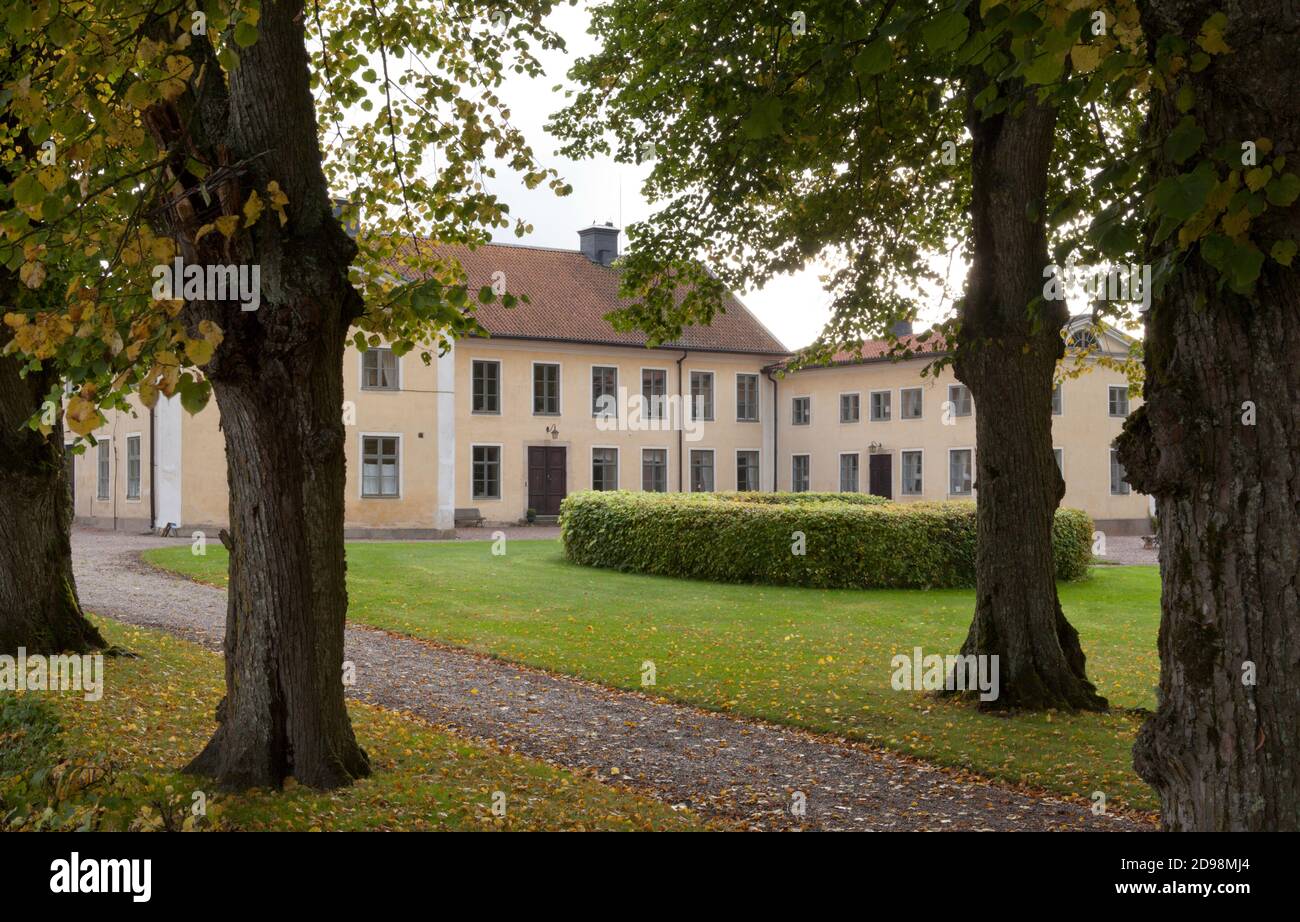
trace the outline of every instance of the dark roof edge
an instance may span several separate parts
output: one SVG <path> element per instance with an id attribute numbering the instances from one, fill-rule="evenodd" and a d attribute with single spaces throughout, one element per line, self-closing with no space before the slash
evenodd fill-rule
<path id="1" fill-rule="evenodd" d="M 547 337 L 510 334 L 491 334 L 487 336 L 473 334 L 471 338 L 485 341 L 493 339 L 535 342 L 553 342 L 644 350 L 682 351 L 745 355 L 774 356 L 789 356 L 793 354 L 787 351 L 731 349 L 677 344 L 673 343 L 654 346 L 643 344 L 612 342 L 604 340 L 582 339 L 563 337 Z"/>

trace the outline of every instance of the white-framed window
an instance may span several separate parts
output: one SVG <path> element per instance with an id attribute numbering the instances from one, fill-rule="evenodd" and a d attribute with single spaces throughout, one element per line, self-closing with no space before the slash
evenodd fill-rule
<path id="1" fill-rule="evenodd" d="M 361 434 L 361 496 L 365 498 L 376 498 L 397 497 L 401 495 L 400 464 L 401 437 L 396 434 Z"/>
<path id="2" fill-rule="evenodd" d="M 618 490 L 619 478 L 618 464 L 619 454 L 617 447 L 592 447 L 592 490 Z"/>
<path id="3" fill-rule="evenodd" d="M 108 500 L 111 496 L 111 436 L 98 440 L 96 457 L 97 467 L 97 482 L 96 499 L 101 500 Z"/>
<path id="4" fill-rule="evenodd" d="M 483 499 L 500 499 L 502 478 L 501 461 L 501 446 L 496 444 L 476 444 L 471 446 L 472 497 L 476 500 Z"/>
<path id="5" fill-rule="evenodd" d="M 548 416 L 561 415 L 561 367 L 560 363 L 544 362 L 532 362 L 533 378 L 533 414 Z"/>
<path id="6" fill-rule="evenodd" d="M 591 392 L 592 396 L 592 417 L 616 417 L 618 413 L 617 404 L 618 370 L 616 366 L 606 366 L 594 365 L 591 370 L 592 374 Z"/>
<path id="7" fill-rule="evenodd" d="M 648 492 L 667 492 L 668 486 L 668 450 L 664 448 L 643 448 L 641 453 L 642 461 L 642 490 Z"/>
<path id="8" fill-rule="evenodd" d="M 473 360 L 471 364 L 472 390 L 471 413 L 493 415 L 501 413 L 501 362 L 494 360 Z"/>
<path id="9" fill-rule="evenodd" d="M 859 480 L 860 458 L 858 453 L 852 452 L 839 454 L 840 480 L 840 492 L 859 492 Z"/>
<path id="10" fill-rule="evenodd" d="M 1060 474 L 1063 480 L 1065 476 L 1064 468 L 1063 448 L 1053 448 L 1053 455 Z"/>
<path id="11" fill-rule="evenodd" d="M 664 368 L 654 368 L 642 367 L 641 373 L 642 417 L 646 419 L 661 420 L 665 418 L 667 411 L 667 391 L 668 371 Z"/>
<path id="12" fill-rule="evenodd" d="M 954 496 L 964 496 L 971 495 L 973 491 L 973 450 L 968 448 L 949 449 L 949 481 L 948 494 Z"/>
<path id="13" fill-rule="evenodd" d="M 736 378 L 736 415 L 737 421 L 746 422 L 759 422 L 760 403 L 759 396 L 759 375 L 750 373 L 737 373 Z"/>
<path id="14" fill-rule="evenodd" d="M 888 390 L 870 392 L 870 421 L 890 421 L 892 413 L 892 392 Z"/>
<path id="15" fill-rule="evenodd" d="M 840 393 L 839 398 L 841 423 L 856 423 L 860 421 L 860 394 L 856 392 Z"/>
<path id="16" fill-rule="evenodd" d="M 736 455 L 736 471 L 737 483 L 736 490 L 741 491 L 756 491 L 760 489 L 759 483 L 760 473 L 760 452 L 756 450 L 737 450 Z"/>
<path id="17" fill-rule="evenodd" d="M 900 454 L 900 491 L 902 495 L 913 496 L 923 495 L 923 450 L 917 449 L 915 450 L 903 450 Z"/>
<path id="18" fill-rule="evenodd" d="M 948 389 L 948 399 L 952 408 L 952 416 L 957 417 L 967 417 L 971 415 L 973 403 L 971 392 L 965 384 L 949 384 Z"/>
<path id="19" fill-rule="evenodd" d="M 810 488 L 810 454 L 797 454 L 792 456 L 791 483 L 791 492 L 807 492 Z"/>
<path id="20" fill-rule="evenodd" d="M 361 390 L 400 390 L 400 363 L 398 357 L 389 347 L 374 347 L 361 352 Z"/>
<path id="21" fill-rule="evenodd" d="M 141 496 L 141 436 L 137 434 L 127 435 L 126 442 L 126 500 L 139 500 Z"/>
<path id="22" fill-rule="evenodd" d="M 811 396 L 798 396 L 792 398 L 791 405 L 791 425 L 802 426 L 810 425 L 811 419 Z"/>
<path id="23" fill-rule="evenodd" d="M 1126 472 L 1119 458 L 1118 449 L 1110 448 L 1110 494 L 1115 495 L 1130 495 L 1131 487 L 1126 481 Z"/>
<path id="24" fill-rule="evenodd" d="M 1109 386 L 1108 391 L 1109 416 L 1123 418 L 1129 416 L 1129 399 L 1127 386 Z"/>
<path id="25" fill-rule="evenodd" d="M 715 488 L 714 453 L 713 449 L 691 449 L 690 454 L 690 466 L 691 492 L 713 492 Z"/>
<path id="26" fill-rule="evenodd" d="M 1051 405 L 1052 415 L 1059 416 L 1063 414 L 1063 382 L 1057 382 L 1052 392 Z"/>
<path id="27" fill-rule="evenodd" d="M 921 419 L 923 415 L 923 389 L 919 387 L 900 388 L 900 418 L 905 420 L 916 419 Z"/>
<path id="28" fill-rule="evenodd" d="M 691 370 L 690 375 L 691 418 L 696 420 L 709 421 L 714 420 L 714 373 L 710 371 Z"/>

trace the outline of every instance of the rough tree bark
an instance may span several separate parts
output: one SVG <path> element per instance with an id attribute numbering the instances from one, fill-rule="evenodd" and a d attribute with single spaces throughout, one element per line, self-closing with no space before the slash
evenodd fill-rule
<path id="1" fill-rule="evenodd" d="M 21 646 L 31 653 L 84 652 L 106 646 L 98 630 L 86 619 L 79 604 L 72 569 L 70 530 L 73 513 L 63 459 L 63 429 L 58 417 L 48 437 L 23 426 L 33 415 L 40 412 L 55 376 L 49 369 L 21 378 L 18 359 L 0 357 L 0 653 L 14 654 Z M 5 292 L 13 292 L 19 282 L 7 271 L 0 283 Z M 0 327 L 0 351 L 8 341 L 7 328 Z"/>
<path id="2" fill-rule="evenodd" d="M 1119 446 L 1130 484 L 1156 497 L 1163 587 L 1159 647 L 1162 668 L 1157 712 L 1144 725 L 1134 748 L 1135 766 L 1161 797 L 1163 824 L 1169 830 L 1300 830 L 1300 487 L 1300 289 L 1295 270 L 1268 259 L 1251 298 L 1220 289 L 1218 274 L 1194 252 L 1169 285 L 1156 296 L 1146 318 L 1146 401 L 1127 423 Z M 1156 147 L 1184 115 L 1173 104 L 1182 82 L 1190 82 L 1196 99 L 1189 113 L 1207 133 L 1206 149 L 1269 137 L 1276 147 L 1260 164 L 1284 154 L 1289 172 L 1300 159 L 1300 14 L 1289 0 L 1251 0 L 1247 3 L 1200 0 L 1153 0 L 1144 7 L 1143 24 L 1151 48 L 1163 34 L 1178 34 L 1192 46 L 1205 20 L 1220 9 L 1230 16 L 1225 38 L 1232 49 L 1196 75 L 1184 70 L 1168 94 L 1154 96 L 1148 127 Z M 1270 208 L 1250 227 L 1251 237 L 1300 239 L 1300 208 Z M 1158 157 L 1151 163 L 1156 179 L 1180 169 Z M 1173 239 L 1150 253 L 1152 262 L 1173 251 Z M 1255 423 L 1249 426 L 1247 401 L 1254 405 Z"/>
<path id="3" fill-rule="evenodd" d="M 1057 111 L 1030 100 L 1020 114 L 1002 113 L 986 119 L 969 103 L 967 121 L 973 138 L 972 181 L 973 256 L 963 303 L 954 365 L 956 377 L 970 388 L 976 405 L 975 487 L 977 492 L 976 611 L 961 653 L 999 656 L 1000 697 L 980 705 L 987 709 L 1106 709 L 1107 703 L 1086 678 L 1085 659 L 1076 631 L 1064 617 L 1056 592 L 1051 535 L 1054 515 L 1065 489 L 1052 453 L 1051 398 L 1055 365 L 1063 353 L 1062 329 L 1069 316 L 1065 301 L 1045 301 L 1033 316 L 1028 306 L 1042 295 L 1043 271 L 1049 262 L 1044 222 L 1045 200 Z M 984 87 L 978 75 L 966 89 L 970 101 Z"/>
<path id="4" fill-rule="evenodd" d="M 223 84 L 206 38 L 191 45 L 209 77 L 197 93 L 149 110 L 146 121 L 161 145 L 175 153 L 170 170 L 185 198 L 171 212 L 185 262 L 260 265 L 261 308 L 243 312 L 237 303 L 191 302 L 185 307 L 188 321 L 214 320 L 226 334 L 207 369 L 221 413 L 228 466 L 231 554 L 226 637 L 226 695 L 218 709 L 216 734 L 187 770 L 215 777 L 221 788 L 278 787 L 289 776 L 316 788 L 337 787 L 370 773 L 368 758 L 354 737 L 345 704 L 342 677 L 346 594 L 343 532 L 345 478 L 342 365 L 345 336 L 362 303 L 346 274 L 357 249 L 334 219 L 323 174 L 299 1 L 264 2 L 256 45 L 240 51 L 240 64 Z M 250 192 L 275 180 L 289 198 L 283 227 L 270 206 L 258 223 L 226 241 L 215 231 L 194 244 L 197 228 L 223 214 L 239 214 Z M 206 180 L 213 197 L 203 198 L 184 164 L 189 155 L 225 168 Z"/>

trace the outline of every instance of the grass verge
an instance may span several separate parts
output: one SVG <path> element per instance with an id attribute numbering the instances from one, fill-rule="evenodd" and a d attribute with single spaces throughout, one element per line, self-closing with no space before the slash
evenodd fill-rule
<path id="1" fill-rule="evenodd" d="M 177 771 L 210 738 L 213 712 L 223 690 L 221 659 L 197 646 L 156 631 L 95 619 L 106 639 L 137 654 L 138 658 L 105 658 L 104 694 L 100 701 L 85 701 L 80 693 L 0 693 L 0 830 L 72 829 L 139 830 L 188 829 L 247 830 L 684 830 L 703 827 L 697 816 L 532 759 L 505 753 L 434 729 L 413 718 L 360 703 L 349 704 L 357 736 L 370 755 L 375 774 L 345 789 L 322 793 L 291 783 L 281 792 L 211 793 L 203 780 Z M 505 817 L 492 815 L 494 792 L 504 793 Z M 206 816 L 194 816 L 195 791 L 206 799 Z"/>
<path id="2" fill-rule="evenodd" d="M 1059 585 L 1064 612 L 1081 634 L 1090 677 L 1112 704 L 1112 713 L 1071 715 L 1051 712 L 1000 717 L 890 686 L 895 653 L 954 653 L 966 635 L 973 609 L 972 590 L 834 590 L 718 584 L 587 568 L 568 563 L 558 542 L 512 540 L 502 556 L 493 556 L 491 542 L 400 543 L 359 542 L 348 545 L 351 620 L 629 689 L 644 691 L 713 710 L 736 713 L 866 741 L 933 762 L 1084 799 L 1101 790 L 1113 804 L 1149 811 L 1159 807 L 1154 794 L 1132 770 L 1131 749 L 1144 708 L 1153 708 L 1158 672 L 1159 577 L 1156 567 L 1097 567 L 1086 582 Z M 215 585 L 225 585 L 226 555 L 219 545 L 198 558 L 185 545 L 148 552 L 153 563 Z M 655 664 L 656 685 L 642 687 L 643 665 Z"/>

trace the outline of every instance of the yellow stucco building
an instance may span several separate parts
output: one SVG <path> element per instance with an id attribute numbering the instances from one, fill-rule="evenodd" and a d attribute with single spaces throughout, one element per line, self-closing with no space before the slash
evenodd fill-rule
<path id="1" fill-rule="evenodd" d="M 973 497 L 974 443 L 973 402 L 948 371 L 922 378 L 927 357 L 895 362 L 883 358 L 884 343 L 866 343 L 861 359 L 840 355 L 833 365 L 782 373 L 790 352 L 734 297 L 709 327 L 689 327 L 675 343 L 648 349 L 641 334 L 616 331 L 602 318 L 616 306 L 618 230 L 605 225 L 580 230 L 578 251 L 496 244 L 455 252 L 475 286 L 502 279 L 512 293 L 529 295 L 530 302 L 507 310 L 496 304 L 480 307 L 478 317 L 490 336 L 463 339 L 431 364 L 384 349 L 348 350 L 344 361 L 348 534 L 355 536 L 429 537 L 445 534 L 459 522 L 516 523 L 531 510 L 544 521 L 567 493 L 583 489 L 679 490 L 792 489 L 874 492 L 901 501 Z M 85 455 L 71 456 L 77 521 L 94 526 L 138 530 L 171 526 L 183 531 L 216 529 L 227 521 L 227 469 L 216 403 L 190 417 L 175 399 L 160 399 L 154 409 L 112 413 Z M 1147 532 L 1147 499 L 1130 491 L 1110 447 L 1130 409 L 1126 382 L 1116 371 L 1100 367 L 1064 381 L 1057 395 L 1054 436 L 1067 487 L 1064 505 L 1085 509 L 1103 531 L 1118 534 Z M 1101 349 L 1125 351 L 1128 344 L 1116 333 Z"/>

